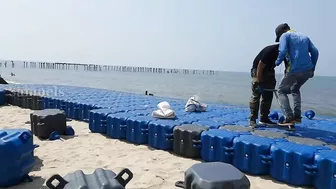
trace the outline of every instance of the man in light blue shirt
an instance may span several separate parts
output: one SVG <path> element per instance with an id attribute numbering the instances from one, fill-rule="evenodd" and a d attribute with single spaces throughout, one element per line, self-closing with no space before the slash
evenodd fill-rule
<path id="1" fill-rule="evenodd" d="M 288 65 L 286 67 L 285 75 L 280 84 L 278 92 L 281 105 L 284 111 L 285 117 L 286 118 L 284 122 L 278 124 L 281 126 L 293 125 L 295 123 L 301 123 L 301 100 L 300 89 L 302 86 L 308 79 L 313 77 L 319 54 L 319 52 L 312 42 L 309 37 L 308 37 L 303 34 L 291 30 L 288 24 L 284 23 L 279 25 L 275 30 L 276 36 L 276 42 L 279 42 L 279 54 L 277 59 L 275 63 L 278 67 L 285 59 L 288 61 Z M 291 108 L 287 94 L 292 94 L 294 103 L 294 114 Z"/>

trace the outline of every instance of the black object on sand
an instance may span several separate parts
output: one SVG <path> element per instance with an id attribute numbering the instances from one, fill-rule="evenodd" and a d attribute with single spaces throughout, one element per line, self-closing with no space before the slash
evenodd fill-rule
<path id="1" fill-rule="evenodd" d="M 46 110 L 42 110 L 34 111 L 34 112 L 30 114 L 31 129 L 34 135 L 42 139 L 46 139 L 49 138 L 50 134 L 55 131 L 56 131 L 61 135 L 65 135 L 66 129 L 66 116 L 63 110 L 55 109 L 44 109 Z"/>
<path id="2" fill-rule="evenodd" d="M 175 184 L 176 187 L 187 189 L 195 188 L 208 189 L 218 188 L 243 189 L 250 189 L 250 182 L 246 175 L 233 166 L 229 164 L 220 162 L 210 162 L 208 163 L 199 163 L 195 164 L 185 171 L 185 177 L 184 181 L 177 181 Z"/>
<path id="3" fill-rule="evenodd" d="M 47 185 L 49 189 L 79 189 L 77 188 L 95 189 L 101 188 L 108 189 L 124 189 L 128 182 L 133 178 L 133 174 L 130 170 L 126 168 L 122 170 L 117 174 L 109 170 L 105 170 L 101 168 L 97 168 L 93 174 L 84 174 L 83 171 L 79 170 L 62 177 L 58 174 L 54 175 L 46 181 L 46 185 Z M 56 187 L 52 183 L 56 180 L 58 181 L 58 185 Z M 126 180 L 123 176 L 127 175 Z"/>
<path id="4" fill-rule="evenodd" d="M 0 84 L 8 84 L 4 79 L 0 76 Z"/>

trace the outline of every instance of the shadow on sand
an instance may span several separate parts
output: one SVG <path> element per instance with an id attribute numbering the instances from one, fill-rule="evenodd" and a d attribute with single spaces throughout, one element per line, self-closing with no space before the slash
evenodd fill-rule
<path id="1" fill-rule="evenodd" d="M 59 136 L 61 137 L 61 139 L 65 140 L 69 140 L 74 138 L 79 136 L 77 135 L 69 136 L 63 135 Z"/>
<path id="2" fill-rule="evenodd" d="M 35 162 L 34 166 L 32 170 L 33 171 L 40 171 L 44 164 L 43 165 L 43 160 L 41 160 L 38 156 L 34 156 Z"/>
<path id="3" fill-rule="evenodd" d="M 312 187 L 302 187 L 302 186 L 300 187 L 291 185 L 281 182 L 277 181 L 270 176 L 269 175 L 267 176 L 257 176 L 246 174 L 248 176 L 254 177 L 258 177 L 262 179 L 271 181 L 272 182 L 277 184 L 286 185 L 292 188 L 298 188 L 311 189 L 315 189 Z"/>

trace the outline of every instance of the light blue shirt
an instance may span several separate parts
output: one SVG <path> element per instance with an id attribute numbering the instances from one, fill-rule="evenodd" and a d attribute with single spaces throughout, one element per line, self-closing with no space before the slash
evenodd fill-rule
<path id="1" fill-rule="evenodd" d="M 277 67 L 283 62 L 286 57 L 288 61 L 287 73 L 293 73 L 302 72 L 310 70 L 315 70 L 319 54 L 318 50 L 311 41 L 310 38 L 302 34 L 296 32 L 291 30 L 281 35 L 279 42 L 279 54 L 277 59 L 275 63 Z"/>

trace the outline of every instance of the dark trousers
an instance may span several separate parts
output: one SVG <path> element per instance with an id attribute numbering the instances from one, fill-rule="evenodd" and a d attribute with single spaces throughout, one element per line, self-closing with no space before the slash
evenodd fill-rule
<path id="1" fill-rule="evenodd" d="M 260 116 L 261 120 L 266 119 L 267 119 L 270 112 L 270 109 L 272 104 L 273 96 L 273 92 L 269 91 L 264 91 L 261 93 L 256 89 L 258 89 L 258 85 L 256 83 L 256 77 L 252 77 L 252 94 L 249 105 L 250 107 L 250 113 L 251 111 L 250 119 L 254 119 L 254 120 L 258 118 L 259 106 L 260 104 Z M 276 84 L 275 75 L 274 73 L 266 73 L 264 77 L 263 78 L 263 87 L 266 89 L 275 89 Z M 262 97 L 261 104 L 260 102 L 260 98 Z"/>
<path id="2" fill-rule="evenodd" d="M 300 88 L 305 84 L 308 79 L 313 77 L 313 72 L 312 70 L 308 70 L 308 71 L 296 73 L 286 73 L 279 86 L 279 92 L 278 90 L 279 98 L 279 99 L 284 110 L 283 110 L 286 117 L 287 118 L 300 118 L 301 116 L 301 99 Z M 290 106 L 290 103 L 287 94 L 292 94 L 294 103 L 294 114 Z"/>

